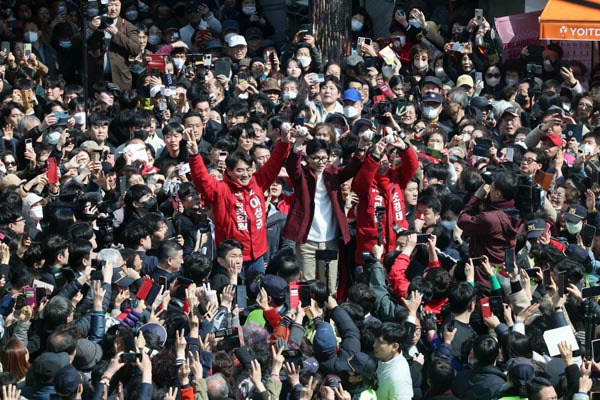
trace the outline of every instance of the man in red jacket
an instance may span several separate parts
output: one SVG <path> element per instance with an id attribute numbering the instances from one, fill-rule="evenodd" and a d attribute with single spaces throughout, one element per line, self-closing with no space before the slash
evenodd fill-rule
<path id="1" fill-rule="evenodd" d="M 290 133 L 282 131 L 281 138 L 277 142 L 269 159 L 258 171 L 254 172 L 252 160 L 248 154 L 240 152 L 235 152 L 228 155 L 226 161 L 226 171 L 223 181 L 219 181 L 212 177 L 207 170 L 202 158 L 198 153 L 198 147 L 196 142 L 186 137 L 188 151 L 190 155 L 189 161 L 193 182 L 196 187 L 203 197 L 211 203 L 214 216 L 216 245 L 227 239 L 234 239 L 243 244 L 243 257 L 244 263 L 242 272 L 245 277 L 251 272 L 265 272 L 263 255 L 267 252 L 266 204 L 264 194 L 277 177 L 289 151 L 289 143 Z"/>
<path id="2" fill-rule="evenodd" d="M 381 224 L 382 230 L 380 236 L 386 253 L 393 251 L 396 244 L 396 232 L 398 228 L 408 229 L 408 224 L 405 217 L 404 190 L 414 175 L 418 167 L 418 161 L 415 151 L 397 136 L 392 148 L 399 150 L 402 164 L 394 168 L 390 168 L 387 153 L 382 153 L 380 161 L 378 165 L 373 158 L 368 158 L 352 183 L 352 189 L 359 199 L 356 215 L 357 226 L 355 262 L 358 266 L 363 264 L 361 253 L 370 251 L 378 241 L 378 225 L 376 211 L 376 207 L 384 207 L 385 211 L 381 216 Z"/>
<path id="3" fill-rule="evenodd" d="M 499 172 L 491 185 L 482 185 L 465 206 L 458 219 L 457 225 L 469 238 L 469 257 L 476 257 L 487 256 L 493 266 L 503 266 L 505 250 L 514 248 L 518 237 L 524 227 L 523 221 L 515 207 L 514 197 L 518 186 L 518 179 L 516 175 L 509 172 Z M 487 287 L 490 285 L 488 277 L 478 267 L 475 271 L 475 282 Z"/>
<path id="4" fill-rule="evenodd" d="M 360 141 L 358 150 L 346 166 L 340 168 L 330 164 L 330 148 L 328 143 L 317 138 L 306 143 L 307 165 L 301 165 L 305 136 L 297 135 L 295 145 L 286 163 L 286 169 L 294 188 L 294 196 L 282 236 L 296 242 L 296 255 L 302 267 L 303 276 L 307 280 L 315 279 L 317 271 L 316 250 L 338 250 L 338 240 L 341 235 L 345 244 L 350 241 L 350 233 L 340 189 L 340 185 L 354 176 L 361 167 L 362 161 L 360 157 L 364 152 Z M 329 271 L 325 271 L 325 262 L 319 261 L 319 279 L 325 282 L 330 294 L 335 291 L 337 282 L 337 258 L 329 263 Z"/>

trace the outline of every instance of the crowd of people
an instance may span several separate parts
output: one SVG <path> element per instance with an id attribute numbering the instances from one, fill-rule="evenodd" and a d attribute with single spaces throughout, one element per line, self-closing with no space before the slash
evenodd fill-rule
<path id="1" fill-rule="evenodd" d="M 250 0 L 102 0 L 1 0 L 0 7 L 0 391 L 1 400 L 99 399 L 308 400 L 501 399 L 588 400 L 600 386 L 600 342 L 595 342 L 600 272 L 600 67 L 564 58 L 560 41 L 528 46 L 513 60 L 503 56 L 498 34 L 475 0 L 389 1 L 389 29 L 359 1 L 352 1 L 344 59 L 329 59 L 320 39 L 318 21 L 287 25 L 288 38 L 279 37 L 284 22 L 273 17 L 273 2 Z"/>

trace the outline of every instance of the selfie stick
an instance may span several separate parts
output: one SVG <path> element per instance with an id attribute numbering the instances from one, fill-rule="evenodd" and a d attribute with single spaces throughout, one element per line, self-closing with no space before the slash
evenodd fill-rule
<path id="1" fill-rule="evenodd" d="M 585 360 L 592 360 L 592 341 L 594 337 L 595 325 L 595 321 L 594 304 L 591 298 L 587 298 L 589 299 L 585 299 L 585 314 L 584 318 L 585 322 Z"/>

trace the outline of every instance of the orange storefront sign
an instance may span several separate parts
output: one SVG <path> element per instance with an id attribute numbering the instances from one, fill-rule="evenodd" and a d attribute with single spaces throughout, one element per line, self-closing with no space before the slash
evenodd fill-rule
<path id="1" fill-rule="evenodd" d="M 600 0 L 549 0 L 540 17 L 540 39 L 553 40 L 600 40 Z"/>

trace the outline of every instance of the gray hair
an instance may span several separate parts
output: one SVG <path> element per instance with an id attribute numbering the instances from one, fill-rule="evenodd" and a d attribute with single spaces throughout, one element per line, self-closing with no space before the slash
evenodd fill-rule
<path id="1" fill-rule="evenodd" d="M 19 122 L 17 127 L 19 132 L 23 133 L 31 129 L 31 128 L 32 127 L 28 128 L 28 124 L 32 124 L 36 126 L 41 124 L 41 122 L 37 116 L 33 115 L 25 115 Z"/>
<path id="2" fill-rule="evenodd" d="M 229 396 L 229 389 L 227 381 L 222 373 L 217 373 L 213 375 L 206 378 L 207 392 L 209 400 L 226 400 Z"/>
<path id="3" fill-rule="evenodd" d="M 119 257 L 121 257 L 121 255 L 119 251 L 115 249 L 106 248 L 101 250 L 100 251 L 97 256 L 97 258 L 112 263 L 113 267 L 114 268 L 119 267 Z"/>
<path id="4" fill-rule="evenodd" d="M 467 92 L 462 88 L 461 87 L 457 87 L 448 92 L 448 98 L 450 98 L 453 103 L 458 103 L 462 105 L 462 107 L 464 107 L 469 104 L 468 103 L 469 101 Z"/>

